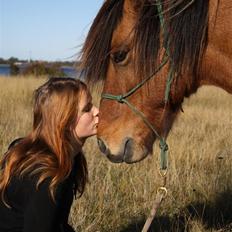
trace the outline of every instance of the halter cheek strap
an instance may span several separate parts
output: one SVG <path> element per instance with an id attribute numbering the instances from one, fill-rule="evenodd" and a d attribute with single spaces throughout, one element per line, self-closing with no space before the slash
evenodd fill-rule
<path id="1" fill-rule="evenodd" d="M 133 88 L 126 93 L 121 95 L 116 95 L 105 93 L 102 94 L 101 98 L 103 99 L 114 100 L 121 104 L 126 104 L 134 113 L 140 117 L 143 121 L 152 131 L 160 141 L 161 157 L 161 161 L 160 168 L 163 170 L 167 168 L 167 156 L 168 146 L 166 142 L 165 138 L 161 137 L 150 121 L 146 118 L 146 116 L 127 100 L 127 98 L 137 91 L 140 88 L 148 81 L 157 73 L 161 70 L 164 65 L 168 62 L 168 56 L 164 55 L 163 59 L 160 65 L 155 71 L 153 74 L 148 77 L 138 84 Z M 170 89 L 167 94 L 169 95 L 169 94 Z"/>

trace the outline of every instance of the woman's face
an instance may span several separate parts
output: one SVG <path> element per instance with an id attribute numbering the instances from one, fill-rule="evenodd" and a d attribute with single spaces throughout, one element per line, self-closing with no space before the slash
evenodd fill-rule
<path id="1" fill-rule="evenodd" d="M 89 137 L 96 134 L 97 132 L 97 127 L 99 119 L 98 120 L 99 109 L 92 104 L 92 98 L 90 97 L 85 93 L 84 92 L 81 96 L 79 104 L 79 112 L 78 117 L 76 122 L 75 131 L 76 134 L 79 139 L 84 140 L 88 137 Z"/>

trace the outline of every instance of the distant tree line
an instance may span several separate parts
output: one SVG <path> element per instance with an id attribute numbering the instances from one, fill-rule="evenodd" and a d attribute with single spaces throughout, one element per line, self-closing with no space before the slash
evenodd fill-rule
<path id="1" fill-rule="evenodd" d="M 48 64 L 44 62 L 31 62 L 33 63 L 29 63 L 21 72 L 22 75 L 28 75 L 39 76 L 43 75 L 56 76 L 66 76 L 66 74 L 61 70 L 60 65 L 56 64 L 57 63 L 52 64 Z"/>
<path id="2" fill-rule="evenodd" d="M 19 75 L 17 74 L 26 75 L 30 75 L 39 76 L 43 75 L 56 76 L 66 76 L 66 74 L 62 71 L 61 67 L 64 66 L 74 67 L 75 63 L 75 62 L 66 61 L 64 62 L 59 61 L 53 62 L 30 60 L 29 62 L 26 60 L 19 60 L 18 58 L 12 57 L 8 59 L 6 59 L 0 58 L 0 64 L 7 64 L 11 67 L 10 68 L 11 75 Z"/>
<path id="3" fill-rule="evenodd" d="M 9 65 L 13 63 L 19 62 L 23 63 L 27 63 L 29 61 L 25 60 L 19 60 L 19 59 L 15 57 L 11 57 L 8 59 L 4 59 L 0 57 L 0 64 L 9 64 Z"/>

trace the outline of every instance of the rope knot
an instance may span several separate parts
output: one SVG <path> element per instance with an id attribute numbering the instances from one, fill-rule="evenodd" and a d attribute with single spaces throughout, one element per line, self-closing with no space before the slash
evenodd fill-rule
<path id="1" fill-rule="evenodd" d="M 161 139 L 159 146 L 161 150 L 166 152 L 167 150 L 168 152 L 168 146 L 166 142 L 162 140 Z"/>
<path id="2" fill-rule="evenodd" d="M 123 103 L 124 102 L 123 99 L 124 101 L 124 96 L 122 95 L 118 95 L 117 97 L 116 95 L 116 99 L 119 103 Z"/>

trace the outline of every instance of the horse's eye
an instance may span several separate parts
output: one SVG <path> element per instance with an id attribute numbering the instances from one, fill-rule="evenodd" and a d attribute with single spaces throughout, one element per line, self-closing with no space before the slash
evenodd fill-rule
<path id="1" fill-rule="evenodd" d="M 116 63 L 120 63 L 120 62 L 124 61 L 128 53 L 128 51 L 118 51 L 111 54 L 111 56 L 112 60 Z"/>

